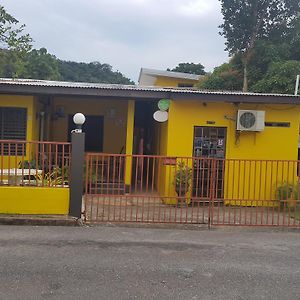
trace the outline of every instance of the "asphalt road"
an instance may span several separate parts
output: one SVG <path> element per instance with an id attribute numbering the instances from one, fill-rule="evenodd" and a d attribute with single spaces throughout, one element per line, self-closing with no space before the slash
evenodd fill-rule
<path id="1" fill-rule="evenodd" d="M 237 229 L 201 230 L 153 229 L 114 227 L 58 227 L 0 226 L 0 299 L 152 299 L 288 299 L 300 299 L 300 231 L 274 232 L 270 230 L 258 231 Z"/>

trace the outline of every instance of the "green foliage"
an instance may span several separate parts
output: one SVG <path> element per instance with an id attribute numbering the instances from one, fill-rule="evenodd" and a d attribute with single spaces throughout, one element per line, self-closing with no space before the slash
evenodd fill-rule
<path id="1" fill-rule="evenodd" d="M 43 169 L 43 173 L 31 176 L 35 178 L 31 182 L 37 181 L 38 185 L 51 186 L 61 185 L 63 184 L 67 185 L 69 181 L 69 166 L 64 166 L 63 168 L 57 167 L 59 166 L 54 167 L 50 172 L 48 167 L 49 167 L 47 162 L 45 162 L 45 166 L 44 167 L 40 166 L 42 165 L 34 159 L 31 160 L 27 160 L 19 161 L 18 166 L 19 169 L 36 169 L 40 170 Z"/>
<path id="2" fill-rule="evenodd" d="M 38 50 L 34 49 L 27 54 L 24 60 L 24 69 L 20 76 L 20 77 L 25 78 L 39 79 L 50 80 L 60 80 L 59 65 L 58 61 L 54 55 L 49 54 L 45 48 L 42 48 Z"/>
<path id="3" fill-rule="evenodd" d="M 296 199 L 298 199 L 298 190 L 297 185 L 290 184 L 288 183 L 284 183 L 276 189 L 276 198 L 279 200 L 287 200 L 291 198 Z"/>
<path id="4" fill-rule="evenodd" d="M 62 183 L 65 183 L 63 184 L 68 185 L 69 181 L 69 176 L 70 166 L 64 166 L 63 168 L 57 167 L 56 166 L 53 170 L 54 173 L 55 171 L 56 176 L 60 178 L 61 178 Z"/>
<path id="5" fill-rule="evenodd" d="M 293 21 L 298 15 L 300 11 L 300 4 L 298 0 L 272 0 L 268 1 L 262 0 L 246 0 L 242 1 L 236 0 L 220 0 L 222 7 L 222 11 L 224 22 L 220 27 L 221 31 L 220 34 L 226 38 L 226 50 L 228 50 L 230 54 L 241 53 L 247 53 L 248 50 L 254 47 L 257 39 L 268 37 L 274 39 L 281 40 L 295 25 Z"/>
<path id="6" fill-rule="evenodd" d="M 177 165 L 177 167 L 174 176 L 174 181 L 175 189 L 179 196 L 184 196 L 187 192 L 190 186 L 192 177 L 192 168 L 188 167 L 184 162 L 179 162 Z"/>
<path id="7" fill-rule="evenodd" d="M 0 5 L 0 76 L 10 78 L 26 78 L 50 80 L 76 81 L 81 82 L 93 82 L 125 84 L 135 84 L 131 80 L 125 77 L 118 71 L 114 72 L 109 64 L 102 64 L 98 62 L 86 63 L 81 63 L 58 60 L 54 55 L 49 54 L 45 48 L 31 50 L 33 41 L 29 34 L 24 34 L 25 25 L 19 25 L 19 21 L 11 15 Z"/>
<path id="8" fill-rule="evenodd" d="M 24 28 L 25 30 L 25 25 L 19 25 L 19 21 L 11 15 L 7 13 L 3 6 L 0 5 L 0 49 L 8 49 L 18 51 L 18 52 L 29 51 L 31 48 L 32 39 L 29 34 L 23 34 Z"/>
<path id="9" fill-rule="evenodd" d="M 300 9 L 300 4 L 299 0 L 271 0 L 267 1 L 263 0 L 220 0 L 222 7 L 222 11 L 224 22 L 220 27 L 221 31 L 220 34 L 226 38 L 226 50 L 228 50 L 230 55 L 241 54 L 244 68 L 244 75 L 243 90 L 248 92 L 248 73 L 247 68 L 253 54 L 254 49 L 258 40 L 268 39 L 274 42 L 279 43 L 283 41 L 295 32 L 298 23 L 294 21 L 299 17 Z"/>
<path id="10" fill-rule="evenodd" d="M 0 5 L 0 51 L 1 49 L 0 58 L 0 76 L 4 76 L 5 74 L 9 74 L 9 77 L 18 77 L 23 68 L 23 60 L 26 53 L 31 49 L 32 45 L 32 39 L 29 34 L 24 34 L 25 25 L 19 25 L 19 21 L 11 15 L 7 13 L 3 6 Z"/>
<path id="11" fill-rule="evenodd" d="M 15 51 L 4 50 L 0 50 L 0 76 L 9 78 L 11 77 L 26 78 L 50 80 L 74 81 L 81 82 L 107 83 L 124 84 L 134 84 L 134 82 L 122 75 L 122 73 L 113 71 L 111 66 L 107 64 L 102 64 L 98 62 L 88 63 L 81 63 L 59 60 L 53 55 L 49 54 L 45 48 L 42 48 L 38 50 L 34 49 L 23 55 L 21 61 L 15 58 Z"/>
<path id="12" fill-rule="evenodd" d="M 240 71 L 234 68 L 233 64 L 231 63 L 225 63 L 220 66 L 215 68 L 212 74 L 208 74 L 200 83 L 197 87 L 201 89 L 216 90 L 241 90 L 242 88 L 242 75 Z"/>
<path id="13" fill-rule="evenodd" d="M 24 160 L 19 162 L 18 164 L 18 168 L 21 169 L 40 169 L 40 164 L 39 166 L 38 162 L 34 159 L 30 160 Z"/>
<path id="14" fill-rule="evenodd" d="M 296 76 L 298 74 L 300 74 L 300 61 L 285 61 L 283 62 L 276 62 L 271 64 L 264 78 L 257 82 L 252 88 L 253 91 L 258 92 L 280 93 L 293 94 L 294 92 Z"/>
<path id="15" fill-rule="evenodd" d="M 285 60 L 289 60 L 290 52 L 289 45 L 285 43 L 278 43 L 278 44 L 265 40 L 259 40 L 253 50 L 253 54 L 249 62 L 248 71 L 249 84 L 251 90 L 251 85 L 255 84 L 255 83 L 263 78 L 268 70 L 271 63 L 280 62 Z"/>
<path id="16" fill-rule="evenodd" d="M 294 26 L 293 30 L 290 31 L 288 36 L 287 37 L 287 41 L 290 47 L 290 59 L 297 60 L 299 60 L 300 62 L 300 16 L 293 21 L 294 25 Z"/>
<path id="17" fill-rule="evenodd" d="M 118 71 L 113 71 L 111 66 L 108 64 L 101 64 L 100 62 L 82 63 L 78 63 L 76 62 L 59 60 L 59 72 L 62 80 L 66 81 L 89 82 L 113 83 L 118 84 L 134 84 L 134 82 L 129 79 L 125 77 Z"/>
<path id="18" fill-rule="evenodd" d="M 52 172 L 38 174 L 34 177 L 36 177 L 37 185 L 40 186 L 51 187 L 55 187 L 62 186 L 64 182 L 61 176 L 59 176 L 57 170 L 55 170 Z"/>
<path id="19" fill-rule="evenodd" d="M 171 69 L 166 69 L 169 71 L 179 72 L 191 74 L 201 75 L 205 75 L 206 73 L 204 70 L 204 66 L 200 63 L 197 64 L 193 63 L 179 63 L 175 68 Z"/>
<path id="20" fill-rule="evenodd" d="M 299 186 L 296 184 L 292 184 L 284 182 L 281 186 L 277 187 L 276 192 L 276 199 L 278 200 L 280 208 L 282 209 L 286 206 L 290 208 L 296 209 L 297 205 L 298 205 L 297 200 L 299 200 Z"/>
<path id="21" fill-rule="evenodd" d="M 290 93 L 294 93 L 295 79 L 297 74 L 299 74 L 300 50 L 300 38 L 299 31 L 295 30 L 288 33 L 290 34 L 280 41 L 262 39 L 258 40 L 252 52 L 252 55 L 249 61 L 248 68 L 249 90 L 255 92 Z M 216 68 L 212 74 L 208 74 L 199 84 L 199 88 L 203 89 L 218 90 L 241 90 L 243 79 L 243 55 L 239 53 L 234 55 L 228 64 L 224 64 Z M 299 18 L 294 23 L 300 24 Z M 299 43 L 298 47 L 294 46 Z"/>

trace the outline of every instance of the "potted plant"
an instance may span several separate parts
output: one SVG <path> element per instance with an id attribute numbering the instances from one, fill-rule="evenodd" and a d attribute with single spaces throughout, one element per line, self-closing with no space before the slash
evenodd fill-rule
<path id="1" fill-rule="evenodd" d="M 286 202 L 288 207 L 294 209 L 295 209 L 297 205 L 298 195 L 298 185 L 288 184 L 290 183 L 284 183 L 276 189 L 276 197 L 277 199 L 280 203 L 280 207 L 282 208 L 284 207 L 284 203 Z"/>
<path id="2" fill-rule="evenodd" d="M 174 180 L 175 190 L 178 196 L 181 203 L 186 202 L 186 200 L 185 196 L 189 189 L 191 184 L 192 174 L 192 169 L 183 162 L 179 162 L 177 165 L 174 176 Z"/>
<path id="3" fill-rule="evenodd" d="M 50 172 L 43 174 L 39 174 L 36 176 L 37 186 L 54 187 L 59 187 L 63 186 L 63 182 L 64 184 L 62 177 L 58 175 L 57 170 L 56 171 Z"/>

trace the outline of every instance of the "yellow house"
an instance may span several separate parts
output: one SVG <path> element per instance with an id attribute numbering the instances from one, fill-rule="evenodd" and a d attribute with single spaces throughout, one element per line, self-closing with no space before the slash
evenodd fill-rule
<path id="1" fill-rule="evenodd" d="M 190 74 L 186 73 L 159 70 L 146 68 L 141 68 L 138 81 L 139 81 L 139 85 L 144 86 L 150 86 L 171 87 L 192 88 L 198 83 L 200 79 L 204 77 L 203 75 Z"/>
<path id="2" fill-rule="evenodd" d="M 86 152 L 123 156 L 126 161 L 118 182 L 124 184 L 124 193 L 154 193 L 166 203 L 174 203 L 176 196 L 176 177 L 180 162 L 185 172 L 192 172 L 188 186 L 187 197 L 192 200 L 197 200 L 213 198 L 233 204 L 254 205 L 267 205 L 264 201 L 275 200 L 277 187 L 286 183 L 294 185 L 298 182 L 298 172 L 297 168 L 300 112 L 300 97 L 292 95 L 262 94 L 235 92 L 217 92 L 197 90 L 191 87 L 201 78 L 197 75 L 147 69 L 141 69 L 138 86 L 45 81 L 41 80 L 0 79 L 0 140 L 28 140 L 66 142 L 70 140 L 70 131 L 75 128 L 71 117 L 77 112 L 85 113 L 86 119 L 83 129 L 86 135 Z M 158 122 L 152 116 L 158 109 L 160 99 L 168 99 L 167 118 L 166 122 Z M 4 154 L 0 168 L 6 167 Z M 113 158 L 111 160 L 110 168 L 115 167 Z"/>

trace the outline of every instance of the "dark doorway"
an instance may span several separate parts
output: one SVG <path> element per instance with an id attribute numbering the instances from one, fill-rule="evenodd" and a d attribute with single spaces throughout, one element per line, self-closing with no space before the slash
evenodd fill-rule
<path id="1" fill-rule="evenodd" d="M 153 118 L 153 114 L 155 110 L 155 104 L 152 102 L 140 101 L 136 101 L 135 106 L 134 132 L 133 154 L 139 154 L 150 155 L 154 154 L 154 142 L 155 122 Z"/>
<path id="2" fill-rule="evenodd" d="M 214 185 L 215 193 L 215 197 L 222 199 L 223 197 L 224 175 L 224 160 L 226 152 L 226 139 L 227 129 L 223 127 L 216 127 L 196 126 L 194 129 L 194 145 L 193 156 L 195 157 L 194 161 L 193 176 L 193 197 L 198 198 L 209 198 L 210 184 L 211 184 L 210 180 L 214 177 L 215 187 Z M 209 158 L 214 158 L 215 160 L 214 170 L 212 170 L 212 160 Z"/>
<path id="3" fill-rule="evenodd" d="M 103 152 L 103 128 L 104 120 L 103 116 L 92 116 L 88 115 L 87 117 L 86 115 L 86 120 L 82 127 L 83 131 L 85 134 L 85 151 L 88 152 Z M 69 131 L 68 138 L 69 142 L 71 138 L 71 131 L 76 128 L 76 126 L 73 121 L 73 115 L 69 115 L 68 118 L 68 125 Z"/>
<path id="4" fill-rule="evenodd" d="M 153 114 L 155 110 L 157 110 L 157 102 L 140 101 L 136 101 L 135 104 L 134 134 L 133 145 L 133 154 L 138 155 L 151 155 L 155 154 L 155 121 L 153 118 Z M 152 172 L 154 161 L 154 157 L 134 157 L 132 164 L 132 185 L 137 186 L 140 191 L 147 186 L 152 186 Z"/>

